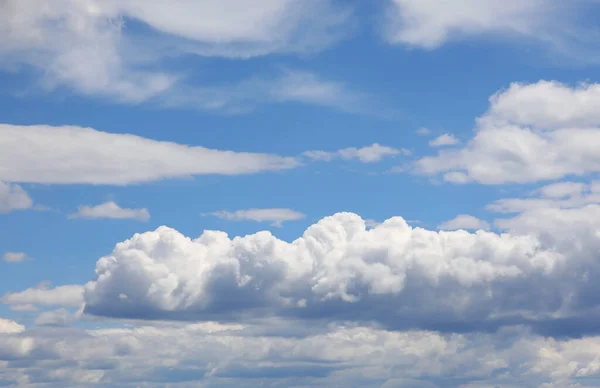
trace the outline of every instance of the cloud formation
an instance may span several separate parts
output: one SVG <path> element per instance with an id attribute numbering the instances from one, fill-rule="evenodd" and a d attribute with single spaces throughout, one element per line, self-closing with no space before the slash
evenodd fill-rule
<path id="1" fill-rule="evenodd" d="M 294 158 L 267 154 L 249 153 L 218 150 L 154 140 L 129 134 L 115 134 L 82 127 L 66 126 L 55 127 L 42 125 L 24 126 L 0 124 L 0 180 L 16 182 L 66 184 L 105 184 L 122 185 L 153 181 L 162 179 L 207 174 L 237 175 L 288 169 L 300 165 Z"/>
<path id="2" fill-rule="evenodd" d="M 475 37 L 501 37 L 550 46 L 554 51 L 573 54 L 575 46 L 584 46 L 593 44 L 586 35 L 577 16 L 596 6 L 592 1 L 576 1 L 568 6 L 559 0 L 508 0 L 500 2 L 492 0 L 459 0 L 441 3 L 435 0 L 387 0 L 388 6 L 385 13 L 384 34 L 390 43 L 425 49 L 435 49 L 451 41 L 462 40 Z"/>
<path id="3" fill-rule="evenodd" d="M 211 322 L 182 325 L 168 324 L 88 329 L 49 327 L 28 329 L 14 321 L 0 319 L 0 380 L 10 385 L 26 385 L 45 384 L 69 387 L 100 385 L 124 387 L 137 386 L 157 387 L 171 384 L 184 387 L 201 386 L 233 387 L 238 386 L 305 386 L 426 387 L 439 388 L 452 386 L 475 387 L 594 387 L 599 378 L 597 355 L 600 345 L 599 337 L 564 340 L 546 338 L 518 330 L 495 334 L 444 334 L 425 331 L 392 332 L 370 327 L 350 326 L 333 326 L 301 335 L 285 335 L 294 329 L 293 323 L 288 322 L 282 334 L 275 332 L 276 325 L 266 321 L 260 326 L 249 324 L 224 325 Z"/>
<path id="4" fill-rule="evenodd" d="M 421 158 L 416 164 L 416 172 L 431 175 L 443 174 L 444 180 L 455 183 L 475 182 L 485 184 L 528 183 L 555 180 L 570 176 L 582 176 L 600 171 L 600 155 L 595 147 L 600 141 L 600 116 L 595 108 L 600 105 L 600 84 L 583 84 L 573 87 L 551 81 L 542 81 L 532 84 L 513 84 L 507 89 L 499 92 L 490 98 L 490 106 L 486 114 L 478 118 L 475 135 L 463 148 L 441 151 L 435 156 Z"/>
<path id="5" fill-rule="evenodd" d="M 411 328 L 446 331 L 492 331 L 504 326 L 527 325 L 540 332 L 561 335 L 575 335 L 588 332 L 600 318 L 594 314 L 595 299 L 587 297 L 597 292 L 594 283 L 583 279 L 592 279 L 600 270 L 595 259 L 595 247 L 600 247 L 600 223 L 583 224 L 568 235 L 562 229 L 580 222 L 574 215 L 553 229 L 527 228 L 527 224 L 515 223 L 515 231 L 503 234 L 480 231 L 471 234 L 465 231 L 439 232 L 410 227 L 402 218 L 395 217 L 369 229 L 356 214 L 340 213 L 322 220 L 308 228 L 303 236 L 290 243 L 277 239 L 267 231 L 231 239 L 223 232 L 207 231 L 197 239 L 192 240 L 167 227 L 136 235 L 131 239 L 117 245 L 112 253 L 97 262 L 95 279 L 85 286 L 85 313 L 102 316 L 142 319 L 200 320 L 226 320 L 269 315 L 307 319 L 374 321 L 389 328 L 400 329 Z M 516 298 L 514 290 L 518 290 L 528 298 Z"/>
<path id="6" fill-rule="evenodd" d="M 460 229 L 471 230 L 488 230 L 490 226 L 486 221 L 477 218 L 471 215 L 461 214 L 450 220 L 444 222 L 438 226 L 439 229 L 444 230 L 456 230 Z"/>
<path id="7" fill-rule="evenodd" d="M 204 213 L 203 216 L 212 216 L 231 221 L 241 221 L 272 222 L 273 226 L 281 227 L 284 221 L 292 221 L 301 219 L 306 216 L 302 213 L 290 209 L 282 208 L 270 208 L 268 209 L 253 209 L 237 210 L 232 212 L 230 211 L 223 210 L 210 213 Z"/>
<path id="8" fill-rule="evenodd" d="M 21 186 L 4 182 L 0 179 L 0 213 L 7 213 L 14 210 L 32 209 L 33 202 L 27 193 Z"/>
<path id="9" fill-rule="evenodd" d="M 447 133 L 445 133 L 430 141 L 428 142 L 429 146 L 434 147 L 438 147 L 455 145 L 460 143 L 460 142 L 454 135 Z"/>
<path id="10" fill-rule="evenodd" d="M 373 163 L 378 162 L 387 157 L 393 157 L 400 154 L 406 155 L 410 155 L 410 151 L 404 148 L 398 149 L 387 146 L 383 146 L 375 142 L 374 144 L 360 148 L 350 147 L 331 152 L 319 150 L 307 151 L 303 153 L 304 156 L 310 158 L 308 159 L 323 161 L 330 161 L 336 158 L 339 158 L 347 160 L 356 159 L 363 163 Z"/>
<path id="11" fill-rule="evenodd" d="M 30 260 L 29 256 L 26 253 L 22 252 L 4 252 L 3 257 L 4 261 L 8 263 L 19 263 L 25 261 Z"/>
<path id="12" fill-rule="evenodd" d="M 0 15 L 0 66 L 12 69 L 26 66 L 39 70 L 40 86 L 50 90 L 63 86 L 88 95 L 106 96 L 118 101 L 134 103 L 159 97 L 173 102 L 191 97 L 190 90 L 185 88 L 182 82 L 183 75 L 164 69 L 161 65 L 166 57 L 191 54 L 206 57 L 246 58 L 277 53 L 308 53 L 320 51 L 347 35 L 351 11 L 329 0 L 285 1 L 261 0 L 254 3 L 251 11 L 242 0 L 226 0 L 217 2 L 174 0 L 167 5 L 159 0 L 128 0 L 124 1 L 104 0 L 61 0 L 57 3 L 40 3 L 34 0 L 10 0 L 2 3 Z M 211 90 L 201 88 L 195 92 L 209 98 L 199 98 L 197 104 L 210 109 L 210 102 L 219 104 L 220 95 L 205 96 Z M 136 23 L 146 28 L 145 32 L 131 25 Z"/>
<path id="13" fill-rule="evenodd" d="M 146 208 L 134 209 L 122 208 L 113 201 L 109 201 L 95 206 L 88 206 L 82 205 L 78 206 L 77 212 L 69 215 L 69 218 L 75 219 L 79 218 L 90 219 L 131 219 L 144 222 L 150 220 L 150 213 Z"/>
<path id="14" fill-rule="evenodd" d="M 66 285 L 50 288 L 49 284 L 43 283 L 35 287 L 18 292 L 11 292 L 7 293 L 2 297 L 1 302 L 12 307 L 15 306 L 36 306 L 34 305 L 49 306 L 80 307 L 83 303 L 84 286 L 78 285 Z"/>

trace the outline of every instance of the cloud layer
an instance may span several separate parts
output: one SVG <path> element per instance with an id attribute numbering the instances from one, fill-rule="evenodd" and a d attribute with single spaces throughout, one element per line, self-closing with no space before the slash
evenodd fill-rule
<path id="1" fill-rule="evenodd" d="M 171 1 L 167 7 L 161 0 L 142 1 L 138 0 L 115 1 L 95 0 L 78 1 L 68 0 L 42 4 L 31 0 L 10 0 L 2 3 L 0 15 L 0 66 L 14 69 L 24 65 L 40 70 L 42 86 L 49 89 L 65 86 L 84 94 L 109 96 L 114 99 L 127 102 L 140 102 L 160 96 L 171 99 L 190 96 L 179 84 L 183 75 L 159 68 L 163 58 L 175 55 L 190 54 L 211 57 L 245 58 L 273 53 L 302 53 L 318 51 L 346 36 L 349 11 L 327 0 L 285 1 L 262 0 L 254 3 L 250 10 L 242 0 L 227 0 L 216 3 L 203 1 L 193 2 L 182 0 Z M 199 105 L 211 106 L 207 100 L 199 99 Z M 147 31 L 141 33 L 134 23 L 142 25 Z M 215 103 L 219 101 L 218 94 L 209 98 Z"/>

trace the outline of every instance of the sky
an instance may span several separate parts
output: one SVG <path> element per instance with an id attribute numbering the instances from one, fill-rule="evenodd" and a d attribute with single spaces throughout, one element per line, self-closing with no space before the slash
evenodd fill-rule
<path id="1" fill-rule="evenodd" d="M 0 10 L 0 387 L 181 387 L 588 388 L 600 386 L 600 234 L 600 50 L 600 3 L 594 0 L 372 0 L 170 0 L 4 0 Z"/>

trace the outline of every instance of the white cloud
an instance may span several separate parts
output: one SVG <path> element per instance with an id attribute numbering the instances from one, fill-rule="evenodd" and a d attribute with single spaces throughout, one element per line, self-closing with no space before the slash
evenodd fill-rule
<path id="1" fill-rule="evenodd" d="M 209 110 L 237 114 L 251 111 L 260 104 L 296 102 L 337 109 L 353 113 L 378 115 L 377 109 L 369 103 L 369 96 L 356 92 L 342 82 L 326 79 L 310 72 L 294 70 L 287 70 L 273 76 L 265 77 L 256 77 L 230 84 L 221 84 L 214 86 L 190 87 L 178 86 L 174 92 L 163 96 L 156 101 L 167 107 L 198 107 Z"/>
<path id="2" fill-rule="evenodd" d="M 460 142 L 454 135 L 447 133 L 445 133 L 427 143 L 432 147 L 434 147 L 449 146 L 459 144 Z"/>
<path id="3" fill-rule="evenodd" d="M 34 288 L 30 288 L 23 291 L 6 293 L 0 300 L 4 304 L 11 306 L 35 305 L 52 306 L 79 307 L 83 302 L 83 297 L 84 287 L 80 285 L 67 285 L 51 288 L 46 284 L 40 284 Z"/>
<path id="4" fill-rule="evenodd" d="M 571 53 L 575 45 L 589 43 L 578 19 L 576 22 L 576 16 L 584 12 L 593 2 L 581 2 L 569 3 L 569 7 L 559 0 L 507 0 L 503 1 L 487 0 L 457 0 L 441 3 L 435 0 L 389 0 L 386 12 L 385 35 L 389 42 L 426 49 L 434 49 L 450 41 L 473 37 L 500 36 L 544 44 L 564 53 Z"/>
<path id="5" fill-rule="evenodd" d="M 426 136 L 430 134 L 431 134 L 431 130 L 425 127 L 422 127 L 418 129 L 417 128 L 416 133 L 421 136 Z"/>
<path id="6" fill-rule="evenodd" d="M 404 148 L 398 149 L 374 143 L 374 144 L 360 148 L 351 147 L 338 150 L 334 152 L 330 152 L 319 150 L 307 151 L 302 154 L 312 160 L 330 161 L 338 157 L 346 160 L 357 159 L 363 163 L 371 163 L 378 162 L 387 157 L 393 157 L 399 154 L 409 155 L 410 151 Z"/>
<path id="7" fill-rule="evenodd" d="M 223 210 L 210 213 L 204 213 L 203 216 L 214 216 L 225 220 L 238 221 L 250 221 L 263 222 L 267 221 L 274 223 L 271 225 L 280 227 L 284 221 L 292 221 L 301 219 L 305 217 L 305 215 L 292 209 L 280 208 L 269 208 L 265 209 L 251 209 L 239 210 L 232 212 Z"/>
<path id="8" fill-rule="evenodd" d="M 21 186 L 4 182 L 0 179 L 0 213 L 7 213 L 14 210 L 32 209 L 33 202 L 25 190 Z"/>
<path id="9" fill-rule="evenodd" d="M 0 334 L 4 334 L 19 333 L 25 330 L 24 326 L 12 320 L 7 319 L 3 318 L 0 318 Z"/>
<path id="10" fill-rule="evenodd" d="M 96 206 L 83 206 L 85 205 L 78 206 L 78 211 L 68 216 L 70 218 L 101 219 L 101 218 L 114 219 L 132 219 L 140 221 L 148 221 L 150 218 L 150 213 L 146 208 L 134 209 L 122 208 L 114 202 L 110 201 Z"/>
<path id="11" fill-rule="evenodd" d="M 580 208 L 587 205 L 596 204 L 600 204 L 600 181 L 593 181 L 586 183 L 580 182 L 562 181 L 543 186 L 534 191 L 533 195 L 528 197 L 500 199 L 487 206 L 488 210 L 503 213 L 517 213 L 537 208 L 552 208 L 565 209 Z"/>
<path id="12" fill-rule="evenodd" d="M 25 261 L 30 260 L 29 256 L 26 253 L 22 252 L 5 252 L 3 256 L 4 261 L 10 263 L 17 263 Z"/>
<path id="13" fill-rule="evenodd" d="M 590 322 L 600 322 L 600 318 L 592 313 L 595 302 L 586 297 L 597 292 L 595 283 L 580 280 L 584 277 L 594 278 L 600 271 L 595 259 L 600 243 L 600 226 L 598 213 L 588 211 L 590 222 L 582 223 L 581 214 L 562 218 L 555 228 L 529 228 L 523 223 L 503 234 L 480 231 L 473 233 L 464 231 L 439 232 L 410 227 L 402 218 L 396 217 L 370 228 L 356 214 L 342 213 L 324 219 L 308 228 L 303 236 L 290 243 L 278 239 L 266 232 L 230 239 L 224 232 L 208 231 L 194 241 L 167 227 L 137 235 L 115 247 L 114 251 L 97 262 L 95 279 L 86 285 L 85 312 L 94 315 L 141 319 L 198 320 L 227 320 L 269 315 L 326 320 L 373 321 L 395 329 L 415 328 L 458 331 L 489 330 L 504 326 L 525 325 L 545 334 L 570 335 L 586 333 Z M 514 289 L 519 289 L 528 298 L 514 299 Z M 551 222 L 551 214 L 538 225 Z M 567 334 L 565 322 L 573 322 Z M 588 322 L 578 329 L 577 323 Z"/>
<path id="14" fill-rule="evenodd" d="M 128 134 L 114 134 L 81 127 L 68 126 L 56 127 L 40 125 L 22 126 L 0 124 L 0 179 L 5 181 L 39 183 L 70 184 L 111 184 L 122 185 L 159 180 L 167 178 L 182 177 L 205 174 L 220 174 L 229 175 L 246 174 L 286 169 L 300 165 L 294 158 L 265 154 L 224 151 L 154 140 Z"/>
<path id="15" fill-rule="evenodd" d="M 0 14 L 0 64 L 13 69 L 25 65 L 39 69 L 41 76 L 41 85 L 48 89 L 65 86 L 84 94 L 108 96 L 121 101 L 138 102 L 159 96 L 173 98 L 189 96 L 181 88 L 183 75 L 160 69 L 164 57 L 189 54 L 211 57 L 245 58 L 273 53 L 308 53 L 318 51 L 336 42 L 347 34 L 350 9 L 341 7 L 328 0 L 263 0 L 254 2 L 251 11 L 242 0 L 226 0 L 218 2 L 175 0 L 166 4 L 160 0 L 61 0 L 42 4 L 34 0 L 11 0 L 3 2 Z M 149 29 L 144 33 L 129 26 L 131 20 Z M 218 94 L 214 98 L 218 103 Z"/>
<path id="16" fill-rule="evenodd" d="M 444 222 L 438 226 L 439 229 L 446 230 L 456 230 L 460 229 L 471 230 L 488 230 L 490 226 L 486 221 L 477 218 L 471 215 L 461 214 L 450 220 Z"/>
<path id="17" fill-rule="evenodd" d="M 62 326 L 66 325 L 73 319 L 69 313 L 64 307 L 60 309 L 54 310 L 41 312 L 36 318 L 34 322 L 37 325 Z"/>
<path id="18" fill-rule="evenodd" d="M 593 107 L 600 106 L 600 86 L 596 84 L 586 84 L 571 88 L 556 82 L 541 81 L 531 85 L 515 84 L 491 97 L 489 111 L 477 120 L 476 134 L 463 149 L 455 150 L 442 150 L 435 156 L 422 158 L 416 164 L 416 172 L 431 175 L 443 173 L 445 180 L 458 183 L 473 181 L 484 184 L 527 183 L 560 179 L 567 176 L 581 176 L 600 171 L 600 156 L 595 145 L 600 143 L 600 117 Z"/>

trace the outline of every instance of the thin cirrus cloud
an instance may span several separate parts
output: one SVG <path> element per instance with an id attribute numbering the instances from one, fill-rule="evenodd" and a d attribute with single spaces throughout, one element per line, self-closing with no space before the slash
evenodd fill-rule
<path id="1" fill-rule="evenodd" d="M 181 107 L 200 108 L 208 110 L 234 114 L 246 113 L 253 110 L 257 105 L 266 104 L 295 102 L 340 110 L 344 112 L 385 117 L 388 113 L 370 103 L 370 95 L 353 90 L 344 82 L 324 78 L 312 72 L 287 69 L 269 77 L 255 77 L 234 83 L 222 84 L 215 86 L 178 86 L 173 92 L 156 99 L 165 107 Z"/>
<path id="2" fill-rule="evenodd" d="M 77 212 L 70 214 L 68 218 L 75 219 L 131 219 L 139 221 L 148 221 L 150 218 L 150 212 L 145 208 L 133 209 L 121 207 L 113 201 L 109 201 L 95 206 L 91 206 L 81 205 L 77 207 Z"/>
<path id="3" fill-rule="evenodd" d="M 420 158 L 415 165 L 415 172 L 427 175 L 442 175 L 444 180 L 455 183 L 467 183 L 472 182 L 495 185 L 510 183 L 529 183 L 555 180 L 570 176 L 582 176 L 600 172 L 600 156 L 595 145 L 600 144 L 600 115 L 597 108 L 600 104 L 600 84 L 583 84 L 571 86 L 554 81 L 540 81 L 532 84 L 515 83 L 491 97 L 488 111 L 477 119 L 475 136 L 462 148 L 440 151 L 437 155 Z"/>
<path id="4" fill-rule="evenodd" d="M 302 213 L 290 209 L 282 208 L 267 208 L 265 209 L 250 209 L 231 211 L 222 210 L 209 213 L 203 213 L 202 216 L 211 216 L 230 221 L 244 221 L 267 222 L 272 222 L 272 226 L 281 227 L 283 222 L 299 220 L 306 216 Z"/>
<path id="5" fill-rule="evenodd" d="M 192 105 L 208 109 L 242 110 L 265 99 L 273 102 L 281 99 L 347 108 L 344 95 L 338 94 L 339 100 L 334 103 L 327 97 L 313 91 L 306 95 L 306 88 L 301 86 L 293 92 L 290 88 L 295 84 L 277 78 L 264 80 L 258 94 L 250 87 L 244 87 L 245 82 L 231 87 L 203 85 L 193 88 L 183 81 L 184 75 L 169 70 L 161 65 L 165 56 L 193 54 L 206 58 L 217 57 L 239 59 L 276 53 L 285 54 L 318 52 L 345 37 L 352 28 L 350 9 L 330 0 L 286 1 L 263 0 L 254 2 L 251 10 L 243 0 L 228 0 L 216 2 L 175 0 L 166 5 L 160 0 L 90 1 L 62 0 L 59 5 L 30 0 L 10 0 L 2 3 L 0 15 L 0 65 L 12 69 L 24 66 L 40 70 L 39 86 L 47 90 L 65 87 L 83 94 L 102 96 L 121 102 L 136 103 L 158 98 L 166 105 Z M 143 33 L 130 25 L 129 20 L 149 28 Z M 326 89 L 332 85 L 325 82 L 319 85 Z M 233 106 L 241 101 L 245 103 L 241 107 Z"/>
<path id="6" fill-rule="evenodd" d="M 486 0 L 459 0 L 441 3 L 435 0 L 388 0 L 384 15 L 383 34 L 390 43 L 430 50 L 435 49 L 451 41 L 482 37 L 499 37 L 535 43 L 549 48 L 555 52 L 584 59 L 599 60 L 590 53 L 589 47 L 598 47 L 593 37 L 597 31 L 596 26 L 583 24 L 579 16 L 598 6 L 595 2 L 585 0 L 566 3 L 560 0 L 508 0 L 504 1 Z"/>
<path id="7" fill-rule="evenodd" d="M 347 160 L 356 159 L 363 163 L 372 163 L 381 161 L 382 159 L 396 156 L 400 154 L 405 155 L 410 155 L 411 152 L 406 148 L 399 149 L 374 143 L 372 145 L 359 148 L 354 147 L 350 147 L 331 152 L 321 150 L 305 151 L 302 155 L 310 159 L 320 161 L 331 161 L 336 158 L 339 158 Z"/>

